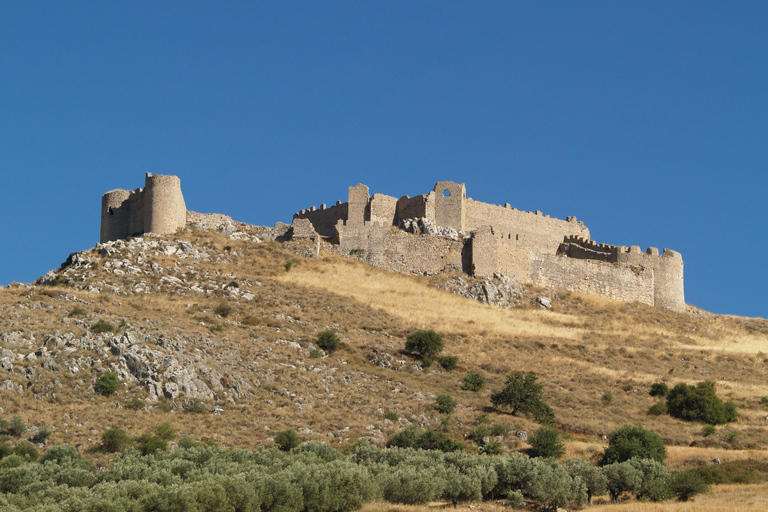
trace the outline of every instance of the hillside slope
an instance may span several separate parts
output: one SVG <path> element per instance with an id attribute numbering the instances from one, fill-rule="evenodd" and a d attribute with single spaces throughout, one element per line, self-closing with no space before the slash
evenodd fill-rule
<path id="1" fill-rule="evenodd" d="M 705 459 L 713 453 L 682 449 L 691 444 L 721 449 L 720 456 L 746 457 L 734 449 L 753 450 L 749 455 L 763 457 L 768 435 L 767 409 L 759 400 L 768 394 L 768 320 L 719 316 L 691 308 L 685 315 L 591 296 L 527 288 L 515 309 L 495 308 L 437 289 L 447 276 L 420 277 L 395 274 L 324 252 L 318 260 L 304 258 L 305 247 L 268 241 L 269 233 L 255 229 L 234 234 L 184 229 L 174 236 L 148 236 L 100 245 L 88 252 L 72 254 L 63 268 L 48 274 L 33 285 L 12 285 L 0 291 L 0 352 L 3 419 L 18 413 L 29 425 L 52 427 L 51 441 L 93 447 L 107 428 L 122 427 L 135 436 L 160 423 L 171 422 L 180 433 L 227 446 L 252 447 L 270 443 L 274 432 L 291 426 L 305 439 L 322 439 L 342 447 L 362 438 L 378 443 L 409 424 L 444 430 L 455 440 L 464 441 L 480 413 L 487 412 L 489 423 L 503 425 L 506 450 L 528 446 L 515 433 L 538 427 L 530 418 L 508 415 L 490 408 L 489 396 L 513 370 L 535 372 L 556 415 L 556 426 L 572 434 L 569 453 L 589 456 L 601 451 L 605 435 L 620 425 L 640 423 L 658 432 L 668 444 L 682 447 L 676 463 Z M 656 399 L 648 395 L 649 386 L 656 381 L 693 383 L 703 380 L 716 380 L 719 396 L 735 402 L 741 418 L 704 439 L 700 425 L 646 413 Z M 438 364 L 426 369 L 402 351 L 406 335 L 417 329 L 434 329 L 444 337 L 445 353 L 459 356 L 459 368 L 446 372 Z M 314 345 L 318 333 L 329 328 L 338 332 L 344 346 L 332 355 L 319 354 Z M 122 386 L 115 395 L 106 397 L 94 392 L 94 381 L 107 370 L 117 372 Z M 464 372 L 480 371 L 490 382 L 480 394 L 461 389 Z M 449 393 L 459 404 L 450 420 L 433 410 L 434 397 L 441 393 Z M 543 293 L 552 299 L 552 311 L 533 305 Z"/>

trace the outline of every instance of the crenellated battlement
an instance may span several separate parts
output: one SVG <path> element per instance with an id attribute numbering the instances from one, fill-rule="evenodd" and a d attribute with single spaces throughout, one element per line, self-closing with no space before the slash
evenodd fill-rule
<path id="1" fill-rule="evenodd" d="M 360 184 L 348 187 L 348 201 L 303 209 L 294 214 L 292 234 L 298 240 L 312 240 L 319 252 L 321 238 L 338 246 L 339 252 L 362 257 L 371 264 L 403 272 L 431 274 L 459 270 L 481 277 L 501 273 L 520 282 L 608 296 L 617 300 L 636 301 L 676 311 L 684 311 L 683 258 L 677 251 L 650 247 L 643 252 L 639 246 L 619 246 L 595 242 L 585 224 L 572 216 L 558 219 L 537 211 L 521 211 L 506 203 L 502 205 L 489 204 L 467 197 L 465 184 L 441 180 L 426 194 L 396 197 L 370 192 L 366 185 Z M 109 191 L 102 198 L 101 242 L 147 232 L 170 233 L 186 224 L 186 210 L 178 177 L 147 174 L 144 189 Z M 402 226 L 418 227 L 415 234 L 397 228 Z"/>

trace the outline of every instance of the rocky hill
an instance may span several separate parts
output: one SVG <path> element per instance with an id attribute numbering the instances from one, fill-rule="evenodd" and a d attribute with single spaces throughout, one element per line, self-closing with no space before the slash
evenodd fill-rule
<path id="1" fill-rule="evenodd" d="M 737 458 L 746 456 L 767 457 L 768 409 L 760 400 L 768 394 L 768 320 L 718 316 L 691 307 L 683 314 L 595 297 L 520 286 L 503 276 L 479 281 L 462 275 L 410 276 L 387 272 L 325 251 L 315 260 L 308 245 L 281 242 L 287 227 L 262 228 L 236 223 L 223 216 L 193 216 L 190 227 L 172 236 L 150 235 L 96 245 L 92 250 L 70 255 L 60 269 L 47 273 L 34 284 L 13 284 L 0 291 L 0 347 L 2 418 L 18 415 L 32 428 L 51 427 L 50 442 L 75 444 L 86 450 L 98 443 L 104 430 L 120 426 L 134 436 L 166 421 L 197 440 L 250 448 L 271 443 L 274 431 L 291 427 L 304 439 L 326 440 L 343 448 L 362 438 L 377 444 L 410 424 L 441 431 L 475 451 L 481 446 L 466 438 L 481 420 L 493 425 L 506 451 L 526 448 L 526 433 L 537 427 L 531 418 L 506 414 L 490 407 L 489 396 L 513 370 L 536 373 L 556 417 L 555 426 L 570 434 L 569 454 L 590 457 L 602 450 L 607 434 L 621 425 L 641 423 L 661 434 L 668 445 L 681 447 L 671 463 L 681 465 L 712 457 L 690 446 L 716 448 Z M 657 400 L 647 393 L 652 382 L 694 382 L 715 380 L 719 394 L 737 405 L 740 420 L 705 438 L 700 425 L 646 413 Z M 418 329 L 434 329 L 444 338 L 446 354 L 458 356 L 458 368 L 449 371 L 436 364 L 428 367 L 402 351 L 406 335 Z M 330 328 L 343 340 L 340 349 L 328 355 L 317 347 L 317 334 Z M 94 391 L 94 383 L 109 370 L 119 376 L 119 391 L 107 397 Z M 469 371 L 481 373 L 490 383 L 480 393 L 462 389 L 462 377 Z M 435 396 L 447 392 L 459 403 L 450 417 L 434 410 Z"/>

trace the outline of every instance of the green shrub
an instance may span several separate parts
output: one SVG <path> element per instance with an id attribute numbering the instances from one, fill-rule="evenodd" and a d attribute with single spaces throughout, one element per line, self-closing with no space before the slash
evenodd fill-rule
<path id="1" fill-rule="evenodd" d="M 470 433 L 468 437 L 478 444 L 484 444 L 484 438 L 490 437 L 490 431 L 486 426 L 481 424 L 476 427 Z"/>
<path id="2" fill-rule="evenodd" d="M 191 436 L 187 434 L 181 436 L 178 442 L 178 447 L 185 449 L 189 449 L 194 448 L 199 446 L 199 443 Z"/>
<path id="3" fill-rule="evenodd" d="M 487 381 L 480 373 L 474 372 L 469 372 L 464 375 L 462 382 L 462 388 L 469 391 L 478 392 L 482 390 L 486 386 Z"/>
<path id="4" fill-rule="evenodd" d="M 490 428 L 490 434 L 493 436 L 506 436 L 509 430 L 507 426 L 501 423 L 494 423 Z"/>
<path id="5" fill-rule="evenodd" d="M 108 396 L 116 393 L 119 388 L 119 382 L 117 374 L 110 371 L 106 371 L 97 380 L 94 386 L 95 391 L 103 395 Z"/>
<path id="6" fill-rule="evenodd" d="M 508 503 L 507 501 L 507 506 L 516 509 L 523 508 L 524 502 L 524 496 L 520 490 L 514 490 L 509 493 L 507 497 Z"/>
<path id="7" fill-rule="evenodd" d="M 13 447 L 9 444 L 5 442 L 1 442 L 3 443 L 0 443 L 0 459 L 2 459 L 12 454 L 13 454 Z"/>
<path id="8" fill-rule="evenodd" d="M 135 445 L 142 455 L 150 455 L 160 451 L 167 451 L 168 446 L 166 441 L 149 433 L 144 433 L 135 439 Z"/>
<path id="9" fill-rule="evenodd" d="M 11 419 L 7 424 L 3 426 L 4 431 L 9 435 L 15 437 L 21 437 L 28 429 L 24 421 L 18 415 L 14 415 Z"/>
<path id="10" fill-rule="evenodd" d="M 440 413 L 449 414 L 454 410 L 457 404 L 450 395 L 446 394 L 440 394 L 436 396 L 434 408 Z"/>
<path id="11" fill-rule="evenodd" d="M 224 328 L 222 324 L 216 323 L 208 327 L 211 333 L 218 333 L 223 332 Z"/>
<path id="12" fill-rule="evenodd" d="M 532 374 L 524 374 L 520 372 L 512 372 L 506 381 L 505 387 L 491 394 L 491 402 L 495 407 L 509 409 L 512 415 L 518 412 L 529 413 L 540 423 L 549 423 L 555 418 L 552 411 L 542 398 L 542 387 L 537 382 L 537 377 Z"/>
<path id="13" fill-rule="evenodd" d="M 669 395 L 669 389 L 667 384 L 663 382 L 658 382 L 651 385 L 650 392 L 649 391 L 650 396 L 654 396 L 665 397 Z"/>
<path id="14" fill-rule="evenodd" d="M 52 433 L 52 429 L 48 427 L 42 426 L 44 427 L 39 427 L 37 431 L 31 440 L 33 443 L 40 444 L 45 444 Z"/>
<path id="15" fill-rule="evenodd" d="M 487 455 L 496 455 L 502 453 L 503 449 L 503 446 L 501 442 L 495 439 L 490 439 L 488 443 L 482 448 L 482 452 Z"/>
<path id="16" fill-rule="evenodd" d="M 14 448 L 13 453 L 20 456 L 26 460 L 26 461 L 33 462 L 37 461 L 39 457 L 39 452 L 35 446 L 29 443 L 25 443 L 18 445 Z"/>
<path id="17" fill-rule="evenodd" d="M 226 302 L 222 302 L 216 307 L 214 311 L 218 316 L 222 317 L 226 317 L 230 315 L 232 311 L 232 308 L 230 304 Z"/>
<path id="18" fill-rule="evenodd" d="M 444 369 L 449 371 L 453 370 L 457 368 L 458 360 L 458 356 L 453 356 L 447 355 L 449 356 L 443 356 L 436 358 L 440 364 Z"/>
<path id="19" fill-rule="evenodd" d="M 324 351 L 330 354 L 339 348 L 341 341 L 339 337 L 334 330 L 325 330 L 318 334 L 316 342 L 317 346 Z"/>
<path id="20" fill-rule="evenodd" d="M 146 405 L 144 401 L 137 397 L 132 397 L 128 403 L 124 405 L 124 407 L 137 411 L 144 409 Z"/>
<path id="21" fill-rule="evenodd" d="M 131 440 L 127 433 L 123 429 L 117 428 L 112 428 L 102 433 L 100 450 L 109 453 L 121 452 L 130 445 Z"/>
<path id="22" fill-rule="evenodd" d="M 763 396 L 760 401 L 761 405 L 768 407 L 768 396 Z"/>
<path id="23" fill-rule="evenodd" d="M 77 305 L 70 311 L 69 316 L 72 317 L 79 316 L 83 316 L 87 314 L 87 311 L 83 308 Z"/>
<path id="24" fill-rule="evenodd" d="M 689 470 L 674 473 L 672 478 L 671 487 L 672 493 L 677 497 L 679 501 L 687 501 L 695 495 L 704 493 L 708 490 L 709 486 L 696 472 Z"/>
<path id="25" fill-rule="evenodd" d="M 198 398 L 194 398 L 186 403 L 186 411 L 191 413 L 200 414 L 204 413 L 208 411 L 208 407 L 205 402 Z"/>
<path id="26" fill-rule="evenodd" d="M 537 457 L 560 458 L 565 454 L 565 446 L 561 434 L 558 430 L 544 426 L 539 428 L 529 440 L 529 441 Z"/>
<path id="27" fill-rule="evenodd" d="M 301 444 L 301 440 L 293 429 L 286 429 L 277 432 L 274 437 L 274 441 L 280 450 L 285 451 L 289 451 L 292 449 L 297 447 Z"/>
<path id="28" fill-rule="evenodd" d="M 705 425 L 702 429 L 702 436 L 707 437 L 716 433 L 716 427 L 712 425 Z"/>
<path id="29" fill-rule="evenodd" d="M 443 433 L 426 430 L 424 431 L 415 426 L 411 426 L 396 433 L 390 437 L 386 444 L 387 447 L 422 449 L 425 450 L 437 450 L 445 452 L 462 451 L 464 446 L 447 438 Z"/>
<path id="30" fill-rule="evenodd" d="M 90 328 L 93 332 L 97 333 L 101 333 L 112 332 L 116 331 L 116 327 L 113 325 L 103 320 L 99 320 L 92 324 Z"/>
<path id="31" fill-rule="evenodd" d="M 440 336 L 434 330 L 419 330 L 408 335 L 405 345 L 405 350 L 411 354 L 415 354 L 423 358 L 434 359 L 443 349 L 443 344 Z"/>
<path id="32" fill-rule="evenodd" d="M 286 272 L 290 271 L 292 267 L 296 264 L 296 260 L 290 259 L 288 259 L 284 265 L 284 270 L 285 268 Z"/>
<path id="33" fill-rule="evenodd" d="M 392 411 L 386 411 L 383 417 L 387 420 L 395 422 L 399 420 L 399 418 L 396 412 Z"/>
<path id="34" fill-rule="evenodd" d="M 667 398 L 667 405 L 670 416 L 689 421 L 696 421 L 716 425 L 734 421 L 738 418 L 734 403 L 729 402 L 724 403 L 716 396 L 715 383 L 711 381 L 704 381 L 692 386 L 682 383 L 678 384 L 672 388 Z"/>
<path id="35" fill-rule="evenodd" d="M 309 353 L 309 357 L 314 359 L 315 358 L 320 358 L 322 357 L 322 353 L 320 350 L 316 349 L 312 349 Z"/>
<path id="36" fill-rule="evenodd" d="M 657 416 L 667 414 L 668 411 L 666 402 L 661 401 L 649 407 L 647 414 L 650 415 Z"/>
<path id="37" fill-rule="evenodd" d="M 724 434 L 723 439 L 727 442 L 732 444 L 738 441 L 741 435 L 739 431 L 734 430 L 730 430 Z"/>
<path id="38" fill-rule="evenodd" d="M 154 430 L 154 435 L 158 438 L 164 441 L 170 441 L 176 437 L 176 432 L 170 423 L 166 422 L 158 426 Z"/>
<path id="39" fill-rule="evenodd" d="M 609 445 L 601 457 L 600 465 L 605 465 L 623 462 L 633 458 L 650 459 L 663 462 L 666 457 L 666 449 L 661 438 L 651 430 L 647 430 L 639 426 L 623 426 L 609 435 Z"/>
<path id="40" fill-rule="evenodd" d="M 602 396 L 601 400 L 604 405 L 608 405 L 612 403 L 613 399 L 613 394 L 609 391 L 605 391 Z"/>

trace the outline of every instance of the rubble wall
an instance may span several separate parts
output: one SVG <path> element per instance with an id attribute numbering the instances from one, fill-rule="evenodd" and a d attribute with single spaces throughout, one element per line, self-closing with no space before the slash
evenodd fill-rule
<path id="1" fill-rule="evenodd" d="M 654 269 L 637 265 L 612 264 L 593 260 L 583 260 L 553 255 L 537 255 L 531 262 L 531 281 L 538 286 L 556 288 L 572 291 L 600 295 L 627 302 L 638 302 L 653 306 L 655 302 L 654 281 Z"/>

